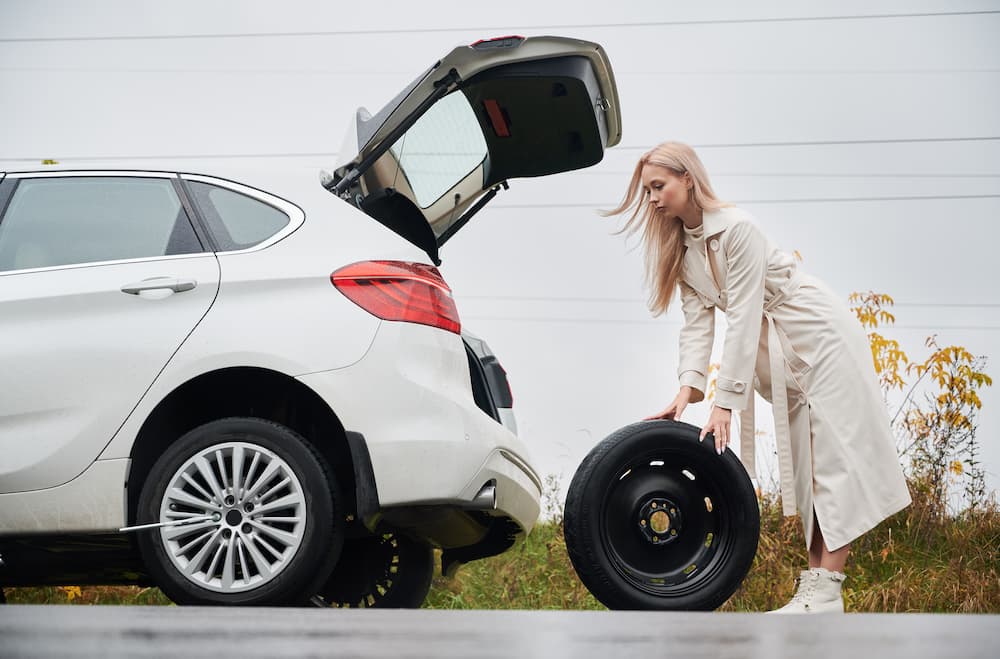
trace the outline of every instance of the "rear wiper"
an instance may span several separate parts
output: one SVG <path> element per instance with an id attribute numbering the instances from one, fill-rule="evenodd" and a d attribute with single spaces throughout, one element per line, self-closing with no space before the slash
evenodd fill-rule
<path id="1" fill-rule="evenodd" d="M 457 220 L 442 233 L 437 239 L 437 244 L 439 248 L 446 242 L 474 216 L 478 212 L 490 201 L 496 196 L 501 187 L 505 190 L 510 189 L 506 180 L 494 186 L 472 206 Z"/>
<path id="2" fill-rule="evenodd" d="M 349 201 L 349 190 L 366 171 L 434 104 L 451 91 L 451 86 L 459 82 L 460 78 L 457 72 L 454 68 L 439 80 L 434 82 L 434 89 L 431 94 L 418 105 L 413 112 L 383 138 L 379 144 L 357 165 L 338 180 L 323 181 L 323 186 L 336 195 Z"/>

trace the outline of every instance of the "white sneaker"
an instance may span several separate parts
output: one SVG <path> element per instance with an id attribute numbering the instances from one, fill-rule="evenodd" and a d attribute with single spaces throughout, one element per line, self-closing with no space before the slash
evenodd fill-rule
<path id="1" fill-rule="evenodd" d="M 778 609 L 766 612 L 770 613 L 795 614 L 814 613 L 843 613 L 844 609 L 841 585 L 846 577 L 843 573 L 831 571 L 821 568 L 811 568 L 800 573 L 797 591 L 789 603 Z"/>

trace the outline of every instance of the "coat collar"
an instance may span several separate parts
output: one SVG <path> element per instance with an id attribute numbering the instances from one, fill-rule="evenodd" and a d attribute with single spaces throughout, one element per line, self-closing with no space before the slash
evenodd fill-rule
<path id="1" fill-rule="evenodd" d="M 727 229 L 734 219 L 729 212 L 730 207 L 719 208 L 719 209 L 704 211 L 703 216 L 704 238 L 705 240 Z M 689 247 L 697 241 L 684 231 L 684 244 Z"/>

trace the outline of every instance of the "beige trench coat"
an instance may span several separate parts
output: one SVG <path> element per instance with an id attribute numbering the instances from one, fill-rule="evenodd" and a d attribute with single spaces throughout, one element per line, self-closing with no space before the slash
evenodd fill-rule
<path id="1" fill-rule="evenodd" d="M 679 382 L 704 392 L 713 343 L 716 306 L 726 314 L 727 322 L 714 404 L 741 413 L 741 460 L 754 478 L 754 389 L 773 406 L 783 512 L 788 515 L 800 514 L 808 548 L 813 534 L 813 510 L 829 550 L 841 548 L 911 502 L 899 460 L 865 330 L 841 298 L 818 279 L 799 270 L 793 256 L 774 247 L 749 213 L 734 206 L 703 213 L 703 237 L 685 229 L 685 252 L 680 290 L 685 323 L 680 333 Z"/>

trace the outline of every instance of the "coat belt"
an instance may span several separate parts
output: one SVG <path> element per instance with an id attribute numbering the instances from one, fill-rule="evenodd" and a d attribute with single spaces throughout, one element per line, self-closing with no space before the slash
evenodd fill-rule
<path id="1" fill-rule="evenodd" d="M 773 311 L 785 301 L 801 282 L 801 273 L 796 271 L 782 287 L 764 304 L 763 315 L 767 322 L 767 329 L 773 415 L 774 419 L 783 515 L 790 516 L 797 512 L 794 481 L 789 412 L 785 366 L 786 362 L 795 371 L 803 372 L 810 367 L 795 353 L 785 332 L 774 322 Z M 741 418 L 740 447 L 741 460 L 751 478 L 756 478 L 755 467 L 755 393 L 753 388 L 745 411 L 745 418 Z"/>

